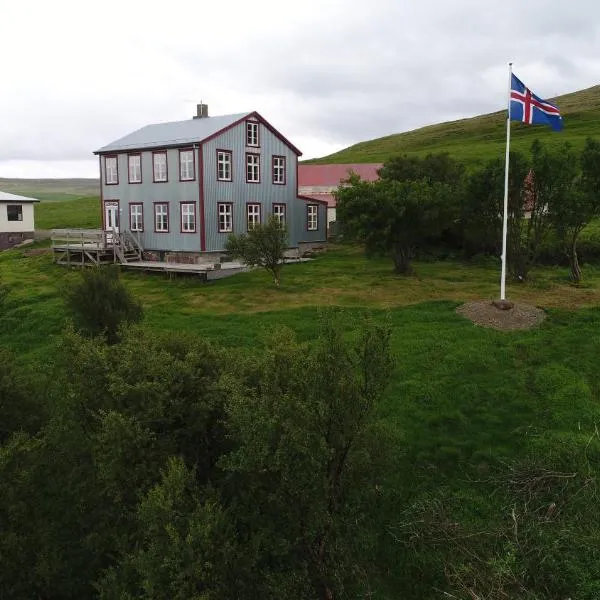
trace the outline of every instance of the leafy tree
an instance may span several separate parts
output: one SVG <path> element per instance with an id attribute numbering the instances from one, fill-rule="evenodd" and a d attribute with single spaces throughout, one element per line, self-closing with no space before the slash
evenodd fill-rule
<path id="1" fill-rule="evenodd" d="M 0 444 L 5 443 L 13 433 L 19 432 L 36 433 L 42 421 L 42 404 L 36 401 L 33 387 L 25 382 L 26 374 L 18 369 L 13 356 L 6 348 L 0 348 Z"/>
<path id="2" fill-rule="evenodd" d="M 395 272 L 399 274 L 410 274 L 413 270 L 411 262 L 416 250 L 423 247 L 428 239 L 437 235 L 453 222 L 455 215 L 454 205 L 447 200 L 451 195 L 451 189 L 446 183 L 430 183 L 426 180 L 401 182 L 385 180 L 373 182 L 364 182 L 355 176 L 351 176 L 348 187 L 340 187 L 336 193 L 338 203 L 337 214 L 343 225 L 345 234 L 365 244 L 367 256 L 377 255 L 390 256 L 394 263 Z"/>
<path id="3" fill-rule="evenodd" d="M 118 332 L 120 327 L 126 323 L 136 323 L 142 319 L 142 308 L 140 302 L 135 299 L 120 279 L 119 274 L 119 268 L 113 265 L 92 268 L 82 271 L 80 280 L 68 289 L 66 297 L 66 302 L 74 317 L 75 323 L 79 330 L 93 336 L 104 334 L 110 344 L 115 344 L 119 339 Z"/>
<path id="4" fill-rule="evenodd" d="M 561 153 L 563 160 L 561 167 L 561 172 L 547 175 L 561 179 L 555 186 L 557 190 L 552 198 L 549 211 L 551 220 L 564 246 L 565 252 L 569 260 L 572 281 L 576 283 L 581 281 L 582 273 L 578 258 L 577 245 L 580 233 L 590 221 L 600 216 L 600 142 L 588 138 L 580 158 L 580 175 L 575 182 L 575 155 L 569 150 Z"/>
<path id="5" fill-rule="evenodd" d="M 285 597 L 331 600 L 351 572 L 344 568 L 350 540 L 361 534 L 353 520 L 351 525 L 343 517 L 348 514 L 349 475 L 365 442 L 374 410 L 388 384 L 393 362 L 390 353 L 388 327 L 365 323 L 357 337 L 347 341 L 340 320 L 325 318 L 322 323 L 318 343 L 308 348 L 298 344 L 290 331 L 283 329 L 270 339 L 264 354 L 247 375 L 245 385 L 233 385 L 228 406 L 229 428 L 239 447 L 222 461 L 232 474 L 230 509 L 239 517 L 238 532 L 257 532 L 245 540 L 250 554 L 260 539 L 263 550 L 256 559 L 261 578 L 249 581 L 248 588 L 255 591 L 247 597 L 274 598 Z"/>
<path id="6" fill-rule="evenodd" d="M 494 160 L 489 162 L 485 166 L 470 173 L 466 180 L 464 193 L 461 198 L 460 215 L 460 228 L 464 252 L 467 257 L 480 253 L 493 253 L 499 257 L 501 250 L 504 174 L 504 164 L 500 161 Z"/>
<path id="7" fill-rule="evenodd" d="M 500 257 L 502 244 L 502 233 L 505 163 L 503 159 L 496 159 L 473 171 L 466 178 L 464 192 L 461 196 L 460 211 L 460 227 L 464 250 L 467 256 L 488 251 Z M 509 251 L 509 262 L 518 261 L 518 253 L 520 249 L 520 235 L 524 213 L 522 190 L 528 167 L 525 157 L 517 152 L 511 152 L 509 159 L 510 163 L 509 174 L 509 197 L 508 201 L 509 215 L 509 247 L 513 235 L 518 243 L 513 254 Z M 516 228 L 511 225 L 516 222 Z"/>
<path id="8" fill-rule="evenodd" d="M 513 202 L 509 203 L 511 228 L 509 232 L 511 240 L 511 251 L 509 255 L 509 268 L 514 277 L 522 282 L 526 280 L 532 267 L 536 264 L 541 246 L 546 239 L 552 227 L 552 207 L 565 203 L 572 192 L 577 170 L 577 160 L 576 155 L 568 144 L 558 148 L 548 148 L 537 139 L 533 142 L 531 152 L 532 158 L 530 171 L 526 178 L 522 180 L 522 192 L 518 203 Z M 515 175 L 520 179 L 522 174 L 517 171 Z"/>
<path id="9" fill-rule="evenodd" d="M 454 189 L 459 188 L 462 184 L 465 170 L 463 165 L 452 158 L 449 153 L 427 154 L 424 158 L 404 155 L 390 159 L 379 172 L 380 177 L 385 180 L 403 182 L 425 180 L 430 184 L 437 183 L 445 184 Z"/>
<path id="10" fill-rule="evenodd" d="M 281 275 L 285 251 L 288 246 L 287 228 L 282 225 L 277 217 L 272 215 L 266 224 L 257 224 L 245 234 L 230 235 L 226 244 L 226 249 L 234 258 L 238 258 L 250 266 L 262 267 L 272 274 L 276 286 L 280 287 Z"/>
<path id="11" fill-rule="evenodd" d="M 135 550 L 125 558 L 120 572 L 110 568 L 99 587 L 101 600 L 119 600 L 123 598 L 137 598 L 151 600 L 225 599 L 235 597 L 247 597 L 242 590 L 236 590 L 235 572 L 238 568 L 232 559 L 236 556 L 232 551 L 237 545 L 236 534 L 231 521 L 216 499 L 205 497 L 193 472 L 181 458 L 170 458 L 161 475 L 161 479 L 141 500 L 137 512 L 140 539 Z"/>

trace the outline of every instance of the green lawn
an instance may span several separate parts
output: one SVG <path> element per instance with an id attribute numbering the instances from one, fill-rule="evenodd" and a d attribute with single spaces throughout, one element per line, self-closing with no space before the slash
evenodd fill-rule
<path id="1" fill-rule="evenodd" d="M 102 226 L 101 221 L 101 214 L 99 197 L 95 196 L 91 196 L 76 198 L 71 198 L 62 196 L 53 201 L 47 200 L 43 200 L 40 204 L 36 206 L 35 219 L 37 229 L 68 228 L 99 228 Z"/>
<path id="2" fill-rule="evenodd" d="M 416 263 L 417 277 L 395 278 L 388 260 L 366 261 L 355 247 L 338 247 L 308 263 L 285 267 L 281 290 L 273 289 L 266 274 L 256 271 L 205 285 L 193 279 L 169 279 L 159 275 L 123 274 L 128 287 L 143 301 L 147 325 L 156 330 L 184 330 L 229 346 L 254 347 L 260 332 L 279 323 L 290 326 L 306 341 L 314 335 L 319 307 L 335 305 L 354 315 L 370 310 L 378 318 L 388 318 L 393 329 L 393 346 L 398 366 L 377 417 L 389 443 L 387 460 L 391 461 L 378 487 L 381 518 L 400 540 L 396 566 L 372 575 L 382 598 L 440 598 L 434 589 L 444 587 L 443 548 L 429 547 L 425 552 L 414 539 L 408 543 L 403 536 L 406 519 L 418 519 L 405 513 L 442 497 L 447 516 L 464 533 L 463 547 L 485 527 L 485 531 L 510 530 L 513 496 L 497 489 L 494 475 L 506 465 L 532 457 L 542 457 L 550 469 L 562 465 L 565 471 L 576 471 L 586 456 L 588 477 L 597 477 L 600 446 L 596 427 L 600 420 L 600 268 L 585 265 L 586 285 L 576 288 L 569 285 L 566 268 L 537 269 L 531 284 L 509 286 L 509 297 L 546 308 L 548 317 L 540 327 L 527 331 L 498 331 L 480 328 L 455 313 L 455 308 L 464 300 L 496 297 L 499 272 L 495 266 L 475 266 L 452 261 Z M 26 365 L 44 363 L 66 321 L 61 291 L 78 273 L 52 264 L 49 254 L 28 256 L 20 249 L 0 254 L 0 274 L 13 290 L 12 305 L 1 322 L 0 343 L 12 348 Z M 574 555 L 573 564 L 589 574 L 595 555 L 591 552 Z M 585 532 L 599 506 L 578 518 Z M 578 548 L 565 547 L 560 551 L 567 556 Z M 568 506 L 559 506 L 566 516 L 576 499 Z M 556 524 L 548 522 L 546 531 L 552 533 Z M 575 596 L 592 600 L 595 588 L 588 595 Z M 489 543 L 490 553 L 499 546 Z"/>

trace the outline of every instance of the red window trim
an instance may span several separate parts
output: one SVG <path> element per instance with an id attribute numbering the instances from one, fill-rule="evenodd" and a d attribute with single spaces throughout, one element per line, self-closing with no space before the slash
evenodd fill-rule
<path id="1" fill-rule="evenodd" d="M 167 183 L 169 180 L 168 157 L 168 152 L 165 150 L 152 151 L 152 165 L 153 179 L 153 183 Z M 155 178 L 155 155 L 164 153 L 165 157 L 166 175 L 166 179 L 157 181 Z"/>
<path id="2" fill-rule="evenodd" d="M 104 156 L 104 181 L 105 185 L 119 185 L 119 173 L 118 154 L 110 154 Z M 107 176 L 106 159 L 114 157 L 116 165 L 116 182 L 110 184 L 107 180 Z"/>
<path id="3" fill-rule="evenodd" d="M 246 183 L 251 184 L 261 184 L 261 155 L 258 153 L 250 152 L 246 152 L 245 171 L 245 175 Z M 248 181 L 248 156 L 254 156 L 258 157 L 258 174 L 259 176 L 257 181 Z"/>
<path id="4" fill-rule="evenodd" d="M 138 152 L 134 153 L 127 153 L 127 166 L 128 180 L 128 184 L 140 184 L 143 182 L 142 165 L 142 157 L 141 153 Z M 132 156 L 140 156 L 140 181 L 131 181 L 130 160 Z"/>
<path id="5" fill-rule="evenodd" d="M 287 183 L 287 157 L 282 155 L 272 155 L 272 167 L 271 171 L 272 177 L 272 185 L 281 185 L 285 186 Z M 275 159 L 283 159 L 283 182 L 275 182 Z"/>
<path id="6" fill-rule="evenodd" d="M 260 120 L 245 119 L 245 146 L 253 148 L 261 148 L 260 131 Z M 255 124 L 257 128 L 257 145 L 252 145 L 248 143 L 248 124 Z"/>
<path id="7" fill-rule="evenodd" d="M 179 182 L 190 182 L 196 180 L 196 173 L 195 156 L 194 147 L 188 147 L 186 148 L 180 148 L 178 153 L 179 163 Z M 181 179 L 181 152 L 192 152 L 192 169 L 193 174 L 192 178 L 188 179 Z M 167 180 L 168 178 L 168 164 L 167 166 Z"/>
<path id="8" fill-rule="evenodd" d="M 233 202 L 217 202 L 217 212 L 216 210 L 217 217 L 217 229 L 218 233 L 225 234 L 229 234 L 234 232 L 235 228 L 234 224 L 233 211 Z M 219 212 L 219 207 L 222 205 L 227 205 L 231 206 L 231 217 L 232 227 L 231 231 L 223 231 L 220 229 Z"/>
<path id="9" fill-rule="evenodd" d="M 262 203 L 258 202 L 246 202 L 246 231 L 250 231 L 249 226 L 249 221 L 248 208 L 251 206 L 258 206 L 259 208 L 259 224 L 262 224 L 263 220 L 263 218 Z"/>
<path id="10" fill-rule="evenodd" d="M 135 232 L 143 232 L 144 230 L 144 216 L 143 203 L 141 202 L 132 202 L 134 203 L 129 203 L 129 227 L 130 231 Z M 131 207 L 134 206 L 141 206 L 142 208 L 141 214 L 142 222 L 142 228 L 139 230 L 133 230 L 132 225 L 132 214 Z"/>
<path id="11" fill-rule="evenodd" d="M 233 153 L 231 150 L 217 149 L 216 152 L 216 177 L 217 181 L 231 183 L 229 182 L 233 182 Z M 231 175 L 230 179 L 223 179 L 219 178 L 219 153 L 224 153 L 229 155 L 230 159 L 230 175 Z"/>
<path id="12" fill-rule="evenodd" d="M 274 207 L 278 206 L 282 206 L 284 210 L 283 209 L 284 219 L 284 225 L 287 225 L 287 204 L 283 203 L 273 203 L 272 205 L 273 209 L 272 211 L 272 215 L 274 215 Z"/>
<path id="13" fill-rule="evenodd" d="M 185 201 L 180 201 L 180 233 L 185 234 L 197 234 L 197 210 L 195 202 Z M 190 205 L 194 206 L 194 229 L 190 231 L 184 231 L 183 226 L 183 205 Z"/>
<path id="14" fill-rule="evenodd" d="M 310 203 L 312 204 L 306 204 L 306 231 L 312 231 L 310 232 L 318 231 L 319 227 L 319 204 Z M 317 225 L 315 229 L 310 229 L 309 226 L 309 220 L 308 216 L 309 212 L 309 207 L 316 207 L 317 211 L 316 215 L 317 217 Z"/>
<path id="15" fill-rule="evenodd" d="M 170 233 L 170 211 L 168 202 L 162 202 L 153 202 L 153 225 L 154 233 Z M 157 230 L 156 225 L 156 205 L 165 205 L 167 208 L 167 230 Z"/>

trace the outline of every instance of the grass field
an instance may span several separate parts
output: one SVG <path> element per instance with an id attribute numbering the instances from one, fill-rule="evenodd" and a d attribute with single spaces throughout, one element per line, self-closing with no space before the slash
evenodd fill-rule
<path id="1" fill-rule="evenodd" d="M 502 112 L 434 125 L 407 132 L 361 142 L 331 155 L 306 162 L 323 163 L 384 162 L 395 155 L 406 154 L 424 155 L 431 152 L 448 152 L 455 158 L 468 164 L 475 164 L 493 158 L 502 158 L 504 154 L 506 131 L 505 123 L 506 113 Z M 555 101 L 560 108 L 564 118 L 564 130 L 558 135 L 547 127 L 531 127 L 514 122 L 512 126 L 511 145 L 513 149 L 528 152 L 533 140 L 538 138 L 548 145 L 555 145 L 568 141 L 578 148 L 582 146 L 587 137 L 600 137 L 600 85 L 556 98 Z"/>
<path id="2" fill-rule="evenodd" d="M 35 218 L 36 222 L 36 228 L 41 229 L 64 228 L 98 228 L 102 227 L 101 220 L 100 202 L 98 196 L 86 196 L 84 197 L 77 197 L 72 199 L 68 197 L 53 201 L 42 201 L 36 208 Z"/>
<path id="3" fill-rule="evenodd" d="M 401 312 L 423 303 L 445 302 L 444 309 L 453 314 L 452 307 L 463 301 L 497 297 L 500 266 L 492 263 L 482 266 L 454 261 L 416 262 L 417 276 L 406 278 L 393 276 L 391 263 L 385 259 L 366 260 L 357 247 L 339 246 L 312 262 L 285 267 L 282 288 L 274 289 L 266 272 L 254 271 L 208 284 L 189 278 L 169 279 L 157 274 L 122 273 L 129 288 L 143 301 L 148 324 L 159 329 L 185 329 L 227 340 L 228 344 L 249 343 L 257 331 L 256 324 L 283 321 L 302 325 L 309 315 L 316 315 L 317 307 L 339 306 L 351 309 Z M 36 345 L 46 346 L 49 335 L 60 333 L 65 316 L 61 298 L 62 289 L 79 273 L 53 265 L 49 252 L 27 257 L 28 250 L 14 250 L 0 253 L 0 275 L 12 289 L 17 302 L 16 315 L 27 315 L 26 319 L 16 318 L 13 323 L 14 328 L 4 334 L 4 340 L 18 349 L 35 349 Z M 531 282 L 526 285 L 514 284 L 509 287 L 511 299 L 537 305 L 550 310 L 592 308 L 600 304 L 600 267 L 584 265 L 584 284 L 576 288 L 569 284 L 567 268 L 549 267 L 534 271 Z"/>
<path id="4" fill-rule="evenodd" d="M 389 260 L 367 261 L 356 247 L 336 247 L 312 262 L 285 267 L 281 289 L 273 288 L 266 273 L 255 271 L 205 285 L 194 279 L 171 279 L 155 274 L 123 273 L 124 282 L 144 304 L 146 326 L 154 330 L 185 331 L 230 347 L 254 348 L 261 333 L 275 325 L 288 325 L 305 341 L 315 336 L 320 306 L 339 306 L 352 316 L 370 311 L 378 319 L 388 318 L 393 330 L 392 342 L 398 365 L 377 417 L 391 443 L 388 458 L 393 466 L 381 482 L 385 518 L 402 522 L 404 509 L 422 505 L 441 494 L 451 517 L 466 531 L 484 524 L 489 530 L 509 522 L 510 506 L 486 478 L 503 464 L 541 454 L 551 461 L 573 461 L 584 446 L 587 454 L 599 448 L 594 429 L 600 421 L 600 373 L 596 365 L 600 350 L 600 269 L 585 265 L 586 285 L 577 288 L 569 285 L 566 268 L 537 269 L 530 284 L 509 286 L 510 298 L 544 307 L 549 315 L 540 327 L 527 331 L 498 331 L 480 328 L 455 313 L 455 308 L 464 300 L 492 298 L 497 295 L 498 265 L 478 266 L 453 261 L 416 263 L 417 277 L 403 278 L 393 276 Z M 50 254 L 27 255 L 27 251 L 13 250 L 0 254 L 0 275 L 13 291 L 4 319 L 0 319 L 0 344 L 13 348 L 22 364 L 34 369 L 46 363 L 67 318 L 62 298 L 64 289 L 79 273 L 52 264 Z M 438 598 L 433 589 L 443 587 L 444 574 L 431 549 L 415 558 L 410 550 L 400 552 L 399 563 L 392 572 L 374 575 L 382 598 Z M 582 555 L 582 569 L 592 559 Z"/>

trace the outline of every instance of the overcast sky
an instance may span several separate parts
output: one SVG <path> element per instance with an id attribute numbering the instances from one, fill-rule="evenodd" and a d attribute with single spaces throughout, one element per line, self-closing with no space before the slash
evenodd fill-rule
<path id="1" fill-rule="evenodd" d="M 596 0 L 477 0 L 252 0 L 99 0 L 94 2 L 62 0 L 0 0 L 0 177 L 97 177 L 97 161 L 92 151 L 146 124 L 190 118 L 202 99 L 212 115 L 256 110 L 302 150 L 305 158 L 321 156 L 363 140 L 413 129 L 424 125 L 498 110 L 506 105 L 507 61 L 513 60 L 515 72 L 537 95 L 548 97 L 600 84 L 600 2 Z"/>

